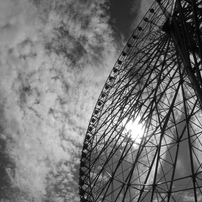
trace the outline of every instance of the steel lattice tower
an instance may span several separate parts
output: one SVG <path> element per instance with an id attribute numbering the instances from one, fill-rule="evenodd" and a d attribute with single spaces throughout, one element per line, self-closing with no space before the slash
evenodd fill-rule
<path id="1" fill-rule="evenodd" d="M 115 64 L 106 82 L 100 95 L 91 118 L 84 142 L 81 159 L 79 181 L 81 202 L 146 202 L 157 201 L 174 202 L 191 201 L 198 202 L 202 201 L 202 90 L 202 0 L 156 0 L 132 35 Z M 137 119 L 144 129 L 142 136 L 134 136 L 135 130 L 128 129 L 128 125 L 132 125 Z"/>

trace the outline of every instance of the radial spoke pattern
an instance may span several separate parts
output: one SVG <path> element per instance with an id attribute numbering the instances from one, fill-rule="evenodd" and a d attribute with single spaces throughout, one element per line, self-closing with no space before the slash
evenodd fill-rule
<path id="1" fill-rule="evenodd" d="M 158 0 L 149 10 L 129 40 L 108 77 L 94 110 L 86 135 L 82 152 L 79 183 L 81 202 L 135 202 L 166 201 L 170 202 L 195 201 L 202 201 L 202 121 L 201 102 L 199 92 L 202 86 L 201 77 L 201 64 L 202 48 L 201 41 L 202 35 L 201 31 L 202 23 L 202 1 L 185 0 L 181 1 Z M 135 129 L 128 129 L 129 123 L 133 122 L 138 119 L 144 130 L 141 136 L 134 136 Z"/>

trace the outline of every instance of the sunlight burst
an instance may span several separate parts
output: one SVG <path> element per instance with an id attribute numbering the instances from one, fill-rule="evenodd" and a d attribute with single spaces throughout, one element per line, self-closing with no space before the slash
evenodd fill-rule
<path id="1" fill-rule="evenodd" d="M 129 135 L 132 140 L 138 145 L 139 145 L 143 136 L 144 132 L 144 127 L 143 123 L 140 122 L 140 117 L 136 117 L 136 119 L 130 120 L 127 122 L 127 119 L 125 119 L 123 120 L 123 124 L 125 128 L 127 135 Z"/>

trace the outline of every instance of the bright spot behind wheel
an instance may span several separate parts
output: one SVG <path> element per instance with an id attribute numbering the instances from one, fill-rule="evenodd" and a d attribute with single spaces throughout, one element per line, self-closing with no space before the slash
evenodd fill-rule
<path id="1" fill-rule="evenodd" d="M 127 122 L 127 119 L 124 119 L 123 121 L 123 125 L 125 128 L 125 133 L 130 136 L 130 137 L 134 142 L 134 146 L 136 145 L 138 146 L 141 142 L 141 140 L 144 134 L 144 130 L 145 128 L 143 123 L 141 122 L 140 121 L 140 117 L 136 117 L 135 119 L 132 119 Z"/>

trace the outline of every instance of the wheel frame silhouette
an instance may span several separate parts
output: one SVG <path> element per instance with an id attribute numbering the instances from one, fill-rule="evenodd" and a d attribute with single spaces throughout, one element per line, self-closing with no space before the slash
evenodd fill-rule
<path id="1" fill-rule="evenodd" d="M 202 115 L 201 109 L 202 99 L 202 80 L 201 76 L 202 66 L 202 45 L 201 41 L 202 35 L 202 1 L 178 0 L 174 1 L 166 0 L 156 0 L 144 17 L 128 41 L 113 68 L 105 84 L 99 97 L 90 121 L 84 141 L 81 158 L 79 182 L 79 191 L 81 202 L 103 202 L 162 201 L 182 201 L 189 200 L 198 201 L 202 200 L 202 151 L 202 125 L 201 121 Z M 132 131 L 126 129 L 127 124 L 137 118 L 144 128 L 144 133 L 139 142 L 132 138 Z"/>

